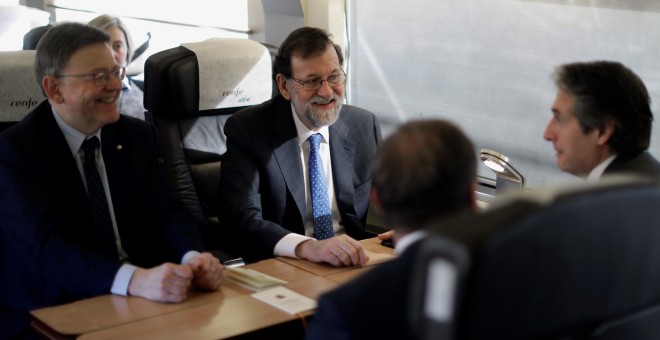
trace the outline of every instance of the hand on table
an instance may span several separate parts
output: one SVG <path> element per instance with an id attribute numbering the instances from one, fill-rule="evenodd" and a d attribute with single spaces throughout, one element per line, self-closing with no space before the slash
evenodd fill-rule
<path id="1" fill-rule="evenodd" d="M 365 266 L 368 260 L 363 247 L 358 241 L 346 235 L 341 235 L 323 240 L 308 240 L 301 243 L 295 248 L 296 256 L 314 262 L 325 262 L 337 267 L 344 266 Z"/>
<path id="2" fill-rule="evenodd" d="M 224 279 L 224 267 L 217 258 L 210 253 L 206 252 L 192 258 L 187 264 L 187 265 L 191 267 L 193 274 L 193 278 L 192 282 L 194 286 L 203 289 L 213 291 L 218 290 Z"/>
<path id="3" fill-rule="evenodd" d="M 394 236 L 394 231 L 393 229 L 386 232 L 378 234 L 377 237 L 379 239 L 382 241 L 383 240 L 393 240 Z"/>
<path id="4" fill-rule="evenodd" d="M 179 303 L 185 300 L 193 277 L 193 272 L 192 268 L 186 265 L 181 265 L 170 263 L 166 263 L 150 269 L 137 268 L 134 272 L 130 281 L 128 289 L 129 295 L 138 296 L 154 301 Z"/>

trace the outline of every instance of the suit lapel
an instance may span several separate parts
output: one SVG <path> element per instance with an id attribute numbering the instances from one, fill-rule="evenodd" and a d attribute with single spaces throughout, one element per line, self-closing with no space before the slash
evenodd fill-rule
<path id="1" fill-rule="evenodd" d="M 76 183 L 73 188 L 69 187 L 58 189 L 60 192 L 69 194 L 70 199 L 75 198 L 87 202 L 87 195 L 80 172 L 77 167 L 75 159 L 63 134 L 54 118 L 50 105 L 46 105 L 35 114 L 34 119 L 36 123 L 34 125 L 39 132 L 35 134 L 38 141 L 34 145 L 34 153 L 42 155 L 36 159 L 41 159 L 44 165 L 42 170 L 48 173 L 48 177 L 53 179 L 53 185 L 58 186 L 64 182 L 67 186 L 71 183 Z"/>
<path id="2" fill-rule="evenodd" d="M 305 183 L 299 179 L 304 178 L 303 170 L 300 159 L 300 148 L 298 141 L 297 133 L 293 119 L 290 102 L 285 100 L 281 100 L 274 103 L 274 111 L 272 124 L 271 124 L 274 137 L 271 142 L 271 146 L 273 153 L 281 171 L 286 184 L 291 193 L 300 213 L 300 217 L 303 226 L 306 212 L 305 191 Z"/>
<path id="3" fill-rule="evenodd" d="M 354 167 L 354 160 L 356 144 L 354 140 L 349 136 L 349 129 L 342 120 L 340 114 L 340 118 L 329 128 L 330 140 L 330 149 L 335 195 L 340 212 L 352 211 L 354 208 L 354 199 L 355 195 L 352 176 Z"/>
<path id="4" fill-rule="evenodd" d="M 90 225 L 92 220 L 91 209 L 84 207 L 89 207 L 89 202 L 86 190 L 74 156 L 62 132 L 56 122 L 50 105 L 45 104 L 37 111 L 33 112 L 34 116 L 23 118 L 28 119 L 33 118 L 33 122 L 28 122 L 37 132 L 33 134 L 35 138 L 31 140 L 29 148 L 34 156 L 40 176 L 47 179 L 48 184 L 42 189 L 51 191 L 52 197 L 57 197 L 57 202 L 52 202 L 55 209 L 59 209 L 58 216 L 68 216 L 67 221 L 76 221 L 63 227 L 76 238 L 83 239 L 90 237 Z"/>

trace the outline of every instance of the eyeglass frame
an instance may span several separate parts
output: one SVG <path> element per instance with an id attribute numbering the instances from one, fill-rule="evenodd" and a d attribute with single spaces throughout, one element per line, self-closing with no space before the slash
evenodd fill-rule
<path id="1" fill-rule="evenodd" d="M 346 80 L 347 80 L 347 76 L 344 70 L 340 69 L 341 74 L 335 74 L 331 75 L 324 79 L 313 79 L 304 81 L 296 79 L 292 77 L 287 77 L 288 80 L 292 80 L 299 84 L 304 90 L 309 91 L 315 91 L 319 89 L 323 86 L 323 81 L 327 82 L 329 86 L 333 87 L 345 84 Z M 332 84 L 329 80 L 333 77 L 337 77 L 338 76 L 343 76 L 344 78 L 342 82 L 336 84 Z M 306 86 L 311 84 L 315 84 L 313 88 L 306 88 Z"/>
<path id="2" fill-rule="evenodd" d="M 92 81 L 94 85 L 100 87 L 105 86 L 111 77 L 113 77 L 121 81 L 126 78 L 126 67 L 119 67 L 110 71 L 101 71 L 93 73 L 81 74 L 70 75 L 60 74 L 52 75 L 55 77 L 61 78 L 66 77 L 87 77 L 86 80 Z"/>

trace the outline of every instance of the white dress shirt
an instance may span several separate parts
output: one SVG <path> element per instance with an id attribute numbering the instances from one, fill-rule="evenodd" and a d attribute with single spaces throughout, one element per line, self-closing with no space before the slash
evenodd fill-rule
<path id="1" fill-rule="evenodd" d="M 425 238 L 429 233 L 425 230 L 419 230 L 410 232 L 402 236 L 396 243 L 394 251 L 396 255 L 400 255 L 412 244 L 421 239 Z"/>
<path id="2" fill-rule="evenodd" d="M 587 178 L 587 181 L 595 181 L 599 179 L 602 175 L 607 167 L 611 164 L 616 157 L 618 155 L 613 155 L 608 158 L 592 169 Z"/>
<path id="3" fill-rule="evenodd" d="M 305 235 L 293 233 L 288 234 L 277 243 L 274 249 L 274 256 L 281 256 L 296 257 L 295 253 L 295 249 L 298 244 L 302 242 L 313 238 L 312 210 L 310 188 L 308 177 L 309 143 L 307 139 L 314 133 L 319 133 L 324 137 L 321 142 L 319 151 L 323 164 L 325 176 L 328 188 L 328 197 L 331 204 L 333 227 L 336 236 L 345 232 L 343 227 L 340 222 L 340 217 L 334 191 L 329 140 L 329 130 L 328 126 L 324 126 L 318 131 L 312 131 L 303 124 L 296 113 L 295 109 L 292 104 L 292 113 L 298 136 L 298 141 L 300 148 L 300 160 L 302 164 L 304 177 L 306 209 L 305 224 Z"/>

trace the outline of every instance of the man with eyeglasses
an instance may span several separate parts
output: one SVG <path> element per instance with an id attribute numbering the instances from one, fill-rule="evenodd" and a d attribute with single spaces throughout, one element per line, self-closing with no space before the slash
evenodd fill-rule
<path id="1" fill-rule="evenodd" d="M 244 259 L 252 261 L 275 256 L 299 257 L 314 262 L 324 262 L 336 266 L 364 266 L 368 259 L 360 243 L 355 240 L 373 236 L 365 230 L 371 180 L 370 163 L 382 138 L 377 118 L 370 112 L 348 105 L 343 105 L 346 75 L 342 68 L 343 58 L 340 47 L 333 43 L 328 33 L 318 28 L 305 27 L 293 31 L 280 46 L 273 67 L 273 78 L 280 93 L 271 100 L 237 113 L 227 120 L 225 127 L 228 148 L 222 163 L 220 191 L 221 201 L 220 220 L 224 228 L 238 228 L 243 239 Z"/>
<path id="2" fill-rule="evenodd" d="M 125 71 L 114 59 L 108 34 L 90 26 L 73 23 L 63 23 L 53 27 L 39 42 L 36 53 L 35 76 L 48 98 L 18 123 L 0 134 L 0 289 L 0 338 L 36 338 L 29 328 L 31 310 L 104 294 L 134 295 L 157 301 L 178 303 L 185 300 L 190 286 L 217 291 L 223 279 L 223 268 L 217 259 L 204 250 L 201 236 L 191 217 L 177 204 L 158 158 L 159 149 L 155 127 L 141 120 L 119 114 L 117 101 Z"/>

